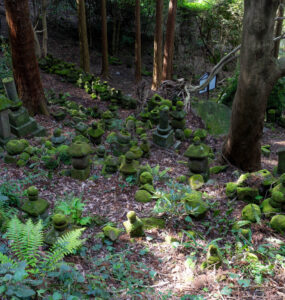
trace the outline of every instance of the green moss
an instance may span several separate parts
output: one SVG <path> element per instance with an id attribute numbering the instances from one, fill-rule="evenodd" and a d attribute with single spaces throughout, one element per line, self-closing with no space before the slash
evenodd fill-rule
<path id="1" fill-rule="evenodd" d="M 237 184 L 237 183 L 232 182 L 228 182 L 226 185 L 226 193 L 227 197 L 232 198 L 234 198 L 236 194 L 238 185 Z"/>
<path id="2" fill-rule="evenodd" d="M 28 153 L 24 152 L 20 154 L 19 158 L 24 161 L 27 162 L 29 160 L 30 156 Z"/>
<path id="3" fill-rule="evenodd" d="M 220 173 L 224 171 L 228 168 L 228 165 L 223 165 L 225 166 L 215 166 L 210 168 L 210 174 L 216 174 Z"/>
<path id="4" fill-rule="evenodd" d="M 105 237 L 109 238 L 112 241 L 116 241 L 118 239 L 122 232 L 122 230 L 111 226 L 110 225 L 106 225 L 108 226 L 103 227 L 102 231 L 103 231 Z"/>
<path id="5" fill-rule="evenodd" d="M 148 192 L 145 190 L 138 190 L 135 195 L 135 201 L 139 202 L 144 203 L 150 202 L 152 199 L 152 195 Z"/>
<path id="6" fill-rule="evenodd" d="M 31 197 L 29 196 L 33 197 L 37 197 L 39 193 L 37 187 L 35 186 L 30 186 L 27 190 L 28 196 Z"/>
<path id="7" fill-rule="evenodd" d="M 193 130 L 189 128 L 185 128 L 184 131 L 184 135 L 186 139 L 188 139 L 192 136 Z"/>
<path id="8" fill-rule="evenodd" d="M 248 237 L 248 236 L 250 232 L 250 227 L 249 229 L 251 222 L 247 220 L 240 220 L 242 221 L 238 221 L 234 223 L 232 228 L 233 230 L 237 230 L 240 231 L 243 236 Z"/>
<path id="9" fill-rule="evenodd" d="M 52 155 L 44 155 L 46 156 L 42 156 L 42 158 L 41 158 L 44 164 L 45 168 L 52 170 L 56 169 L 58 167 L 59 163 L 59 162 L 56 156 Z"/>
<path id="10" fill-rule="evenodd" d="M 144 172 L 140 174 L 139 180 L 141 185 L 148 184 L 152 185 L 153 183 L 153 177 L 151 173 L 149 172 Z"/>
<path id="11" fill-rule="evenodd" d="M 184 154 L 184 156 L 191 158 L 203 158 L 209 156 L 209 147 L 204 144 L 200 144 L 199 141 L 200 140 L 196 140 L 195 139 L 194 144 L 190 145 Z"/>
<path id="12" fill-rule="evenodd" d="M 19 159 L 17 162 L 17 166 L 19 167 L 23 167 L 27 165 L 27 161 L 22 159 Z"/>
<path id="13" fill-rule="evenodd" d="M 141 221 L 143 222 L 145 230 L 154 229 L 164 229 L 165 227 L 165 220 L 161 218 L 151 217 L 147 218 L 142 218 Z"/>
<path id="14" fill-rule="evenodd" d="M 212 267 L 219 268 L 221 266 L 222 262 L 222 258 L 219 252 L 219 250 L 217 246 L 215 245 L 210 245 L 207 252 L 207 257 L 206 261 L 207 267 Z"/>
<path id="15" fill-rule="evenodd" d="M 247 220 L 253 222 L 257 222 L 261 217 L 261 211 L 259 206 L 255 204 L 249 204 L 245 206 L 242 211 L 242 216 L 243 220 Z"/>
<path id="16" fill-rule="evenodd" d="M 274 215 L 280 212 L 280 209 L 278 208 L 274 208 L 271 204 L 271 199 L 269 198 L 267 199 L 266 199 L 261 203 L 261 207 L 263 214 L 267 217 L 273 216 Z"/>
<path id="17" fill-rule="evenodd" d="M 6 149 L 9 155 L 16 155 L 21 153 L 29 146 L 28 142 L 24 139 L 20 139 L 22 140 L 10 140 L 6 145 Z"/>
<path id="18" fill-rule="evenodd" d="M 143 153 L 142 149 L 139 147 L 139 146 L 135 145 L 131 147 L 130 150 L 134 155 L 134 159 L 138 159 L 142 157 Z"/>
<path id="19" fill-rule="evenodd" d="M 275 230 L 278 232 L 283 233 L 285 232 L 285 215 L 275 215 L 277 216 L 273 216 L 270 222 L 270 226 Z"/>
<path id="20" fill-rule="evenodd" d="M 207 204 L 207 203 L 202 200 L 202 196 L 201 192 L 191 192 L 193 193 L 189 194 L 181 200 L 184 202 L 184 207 L 187 214 L 196 218 L 200 218 L 204 217 L 209 208 Z"/>
<path id="21" fill-rule="evenodd" d="M 128 221 L 124 222 L 123 224 L 126 230 L 130 237 L 140 237 L 144 235 L 143 224 L 143 222 L 137 217 L 135 212 L 134 211 L 130 211 L 127 215 Z"/>
<path id="22" fill-rule="evenodd" d="M 200 129 L 195 130 L 194 135 L 194 137 L 198 137 L 202 140 L 204 140 L 207 136 L 207 130 L 203 129 L 198 128 Z"/>
<path id="23" fill-rule="evenodd" d="M 56 152 L 61 162 L 67 165 L 69 165 L 71 162 L 71 157 L 69 153 L 69 146 L 65 145 L 60 145 L 56 150 Z"/>
<path id="24" fill-rule="evenodd" d="M 24 201 L 22 206 L 21 209 L 21 210 L 25 212 L 29 215 L 33 217 L 37 217 L 45 213 L 49 206 L 49 203 L 44 199 L 38 198 L 37 200 L 31 201 L 28 199 Z"/>
<path id="25" fill-rule="evenodd" d="M 202 175 L 198 174 L 194 175 L 189 178 L 189 183 L 190 187 L 194 190 L 196 190 L 200 188 L 204 185 L 204 180 Z"/>
<path id="26" fill-rule="evenodd" d="M 243 186 L 245 185 L 247 180 L 249 179 L 250 175 L 250 173 L 246 173 L 241 175 L 240 176 L 236 183 L 237 183 L 239 187 Z"/>
<path id="27" fill-rule="evenodd" d="M 258 202 L 258 200 L 256 200 L 256 198 L 259 194 L 259 192 L 257 188 L 245 187 L 237 187 L 237 192 L 238 200 L 239 200 L 252 203 L 253 202 Z"/>
<path id="28" fill-rule="evenodd" d="M 90 145 L 86 143 L 76 142 L 70 146 L 68 151 L 70 156 L 76 158 L 84 157 L 90 154 L 91 153 L 91 149 Z"/>
<path id="29" fill-rule="evenodd" d="M 154 194 L 155 190 L 153 186 L 150 184 L 145 184 L 141 186 L 140 186 L 139 190 L 144 190 L 151 194 Z"/>
<path id="30" fill-rule="evenodd" d="M 45 146 L 46 148 L 51 150 L 52 148 L 53 150 L 53 145 L 51 141 L 45 141 Z"/>
<path id="31" fill-rule="evenodd" d="M 61 214 L 55 214 L 52 219 L 54 229 L 58 231 L 64 231 L 68 226 L 68 219 L 65 215 Z"/>
<path id="32" fill-rule="evenodd" d="M 0 95 L 0 112 L 4 110 L 6 110 L 10 108 L 12 104 L 12 101 L 11 101 L 6 97 L 4 95 Z"/>

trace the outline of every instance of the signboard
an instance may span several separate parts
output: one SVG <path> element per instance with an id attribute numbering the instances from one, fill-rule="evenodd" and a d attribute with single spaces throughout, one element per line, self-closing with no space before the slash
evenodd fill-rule
<path id="1" fill-rule="evenodd" d="M 217 76 L 216 74 L 213 79 L 210 81 L 209 85 L 204 88 L 203 90 L 199 91 L 199 94 L 204 94 L 202 93 L 209 92 L 211 90 L 215 89 L 216 88 Z M 204 74 L 199 80 L 199 84 L 202 85 L 204 83 L 205 83 L 209 76 L 209 73 L 208 72 Z"/>

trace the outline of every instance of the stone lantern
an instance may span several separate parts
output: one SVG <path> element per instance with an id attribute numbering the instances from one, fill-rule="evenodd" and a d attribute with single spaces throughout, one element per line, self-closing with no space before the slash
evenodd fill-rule
<path id="1" fill-rule="evenodd" d="M 208 180 L 209 176 L 209 167 L 208 162 L 209 150 L 210 150 L 208 146 L 200 142 L 200 138 L 196 137 L 194 139 L 194 144 L 190 145 L 184 154 L 184 156 L 188 157 L 188 164 L 190 176 L 197 174 L 198 174 L 202 175 L 205 181 Z"/>
<path id="2" fill-rule="evenodd" d="M 98 123 L 94 122 L 93 122 L 91 126 L 92 127 L 87 130 L 87 133 L 92 143 L 98 145 L 101 143 L 101 139 L 105 131 L 98 126 Z"/>
<path id="3" fill-rule="evenodd" d="M 89 159 L 89 155 L 91 152 L 91 148 L 88 143 L 80 142 L 74 142 L 69 148 L 69 153 L 72 159 L 72 165 L 73 167 L 71 171 L 71 177 L 75 179 L 81 180 L 85 180 L 89 177 L 90 173 Z"/>
<path id="4" fill-rule="evenodd" d="M 56 128 L 53 133 L 53 135 L 51 139 L 51 141 L 55 147 L 57 147 L 61 145 L 65 142 L 66 138 L 64 135 L 61 135 L 61 129 L 57 128 Z"/>
<path id="5" fill-rule="evenodd" d="M 4 145 L 12 138 L 10 125 L 9 122 L 9 109 L 12 103 L 10 100 L 3 95 L 0 95 L 0 145 Z"/>
<path id="6" fill-rule="evenodd" d="M 186 112 L 182 109 L 184 108 L 184 104 L 182 101 L 178 101 L 176 105 L 176 111 L 171 112 L 171 115 L 172 119 L 171 124 L 174 129 L 182 129 L 182 131 L 185 127 L 185 120 Z"/>
<path id="7" fill-rule="evenodd" d="M 132 152 L 128 151 L 125 156 L 121 165 L 119 169 L 120 173 L 121 173 L 125 176 L 133 175 L 136 174 L 138 169 L 139 165 L 138 161 L 135 160 L 135 156 Z"/>
<path id="8" fill-rule="evenodd" d="M 280 174 L 278 175 L 285 173 L 285 147 L 283 147 L 277 150 L 278 157 L 278 161 L 277 174 Z"/>
<path id="9" fill-rule="evenodd" d="M 143 223 L 136 215 L 137 214 L 133 211 L 129 211 L 127 215 L 127 221 L 123 223 L 127 233 L 128 233 L 130 237 L 139 237 L 144 236 Z"/>

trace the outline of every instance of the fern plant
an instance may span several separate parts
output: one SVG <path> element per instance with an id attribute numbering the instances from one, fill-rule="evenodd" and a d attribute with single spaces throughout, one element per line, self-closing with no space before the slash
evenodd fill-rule
<path id="1" fill-rule="evenodd" d="M 59 262 L 67 255 L 72 253 L 83 244 L 84 240 L 80 239 L 83 229 L 78 229 L 68 232 L 57 240 L 56 242 L 49 251 L 44 252 L 40 249 L 43 245 L 43 225 L 41 219 L 37 224 L 33 224 L 30 218 L 24 225 L 16 216 L 8 224 L 7 236 L 11 243 L 11 248 L 14 255 L 16 256 L 17 260 L 14 260 L 2 254 L 0 256 L 0 263 L 7 263 L 7 261 L 13 264 L 17 264 L 17 261 L 26 261 L 28 268 L 28 272 L 34 274 L 42 273 L 53 270 L 57 267 Z"/>

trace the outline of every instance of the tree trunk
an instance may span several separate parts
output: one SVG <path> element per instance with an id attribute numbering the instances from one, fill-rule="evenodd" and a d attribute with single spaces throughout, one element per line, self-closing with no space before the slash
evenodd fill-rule
<path id="1" fill-rule="evenodd" d="M 254 171 L 260 169 L 261 165 L 261 157 L 260 140 L 262 136 L 267 100 L 272 89 L 278 78 L 284 76 L 285 72 L 285 59 L 281 59 L 277 62 L 272 56 L 275 18 L 279 0 L 244 0 L 244 12 L 242 42 L 240 58 L 240 73 L 237 90 L 234 100 L 232 109 L 231 124 L 228 136 L 223 147 L 223 152 L 224 158 L 234 165 L 245 171 Z"/>
<path id="2" fill-rule="evenodd" d="M 135 79 L 136 83 L 140 82 L 141 80 L 141 31 L 140 12 L 140 0 L 136 0 L 135 5 L 135 30 L 136 34 L 135 43 Z"/>
<path id="3" fill-rule="evenodd" d="M 281 19 L 277 21 L 275 33 L 275 37 L 277 37 L 281 35 L 282 33 L 283 19 Z M 274 49 L 274 57 L 277 58 L 278 58 L 279 54 L 280 44 L 280 40 L 279 40 L 275 42 Z M 283 18 L 284 16 L 284 8 L 283 4 L 284 6 L 285 4 L 280 3 L 277 15 L 278 18 Z"/>
<path id="4" fill-rule="evenodd" d="M 83 0 L 76 0 L 77 4 L 78 16 L 78 26 L 79 32 L 80 52 L 80 65 L 82 69 L 86 72 L 90 72 L 90 61 L 88 44 L 87 31 L 86 19 L 85 6 L 85 1 Z"/>
<path id="5" fill-rule="evenodd" d="M 169 3 L 168 18 L 167 20 L 166 37 L 164 49 L 163 68 L 162 76 L 162 80 L 171 80 L 172 77 L 173 67 L 174 43 L 175 28 L 175 24 L 177 5 L 177 0 L 170 0 Z"/>
<path id="6" fill-rule="evenodd" d="M 101 16 L 102 36 L 102 64 L 101 75 L 103 78 L 107 78 L 109 75 L 108 55 L 108 44 L 107 29 L 107 25 L 106 6 L 106 0 L 101 0 Z"/>
<path id="7" fill-rule="evenodd" d="M 35 29 L 33 27 L 34 40 L 35 54 L 37 58 L 40 58 L 42 55 L 42 53 L 38 37 Z"/>
<path id="8" fill-rule="evenodd" d="M 42 56 L 45 57 L 47 56 L 47 43 L 48 39 L 47 22 L 47 0 L 42 0 L 42 22 L 43 32 L 42 49 Z"/>
<path id="9" fill-rule="evenodd" d="M 157 90 L 159 87 L 161 82 L 162 74 L 162 45 L 163 23 L 163 0 L 157 0 L 156 3 L 156 25 L 155 29 L 154 46 L 154 50 L 153 71 L 152 90 Z"/>
<path id="10" fill-rule="evenodd" d="M 28 0 L 5 0 L 6 17 L 9 28 L 9 34 L 11 47 L 13 67 L 14 78 L 16 82 L 19 96 L 25 106 L 31 115 L 34 115 L 40 113 L 48 115 L 48 111 L 44 92 L 41 81 L 38 64 L 35 53 L 34 40 L 34 35 L 29 12 Z"/>

